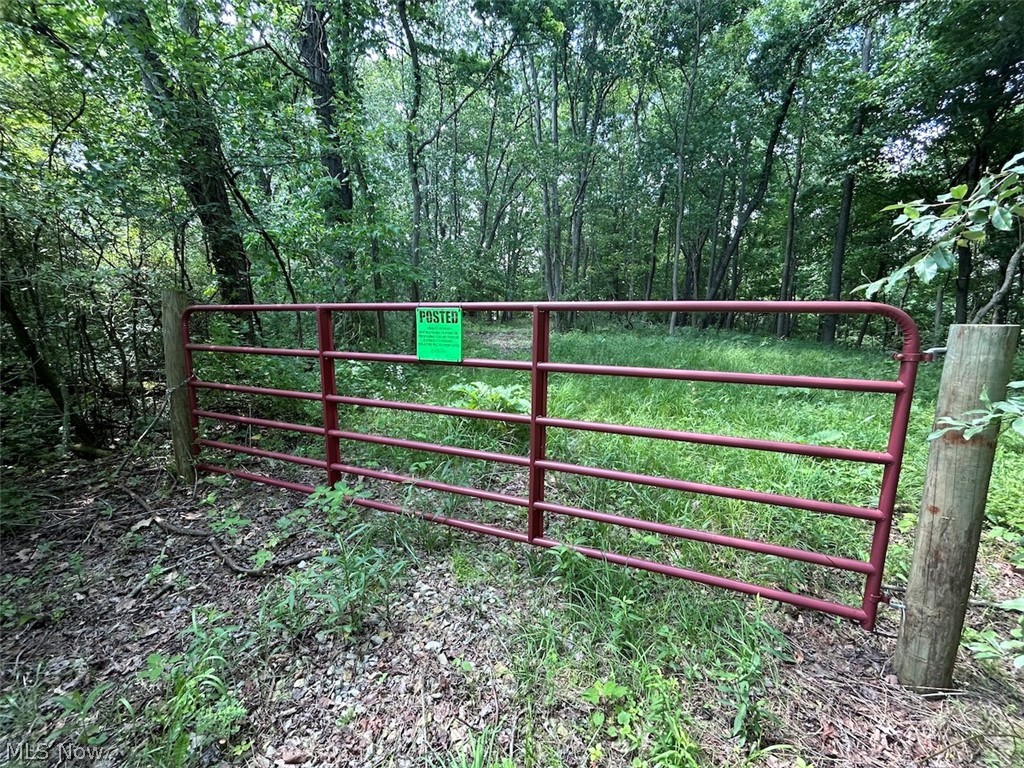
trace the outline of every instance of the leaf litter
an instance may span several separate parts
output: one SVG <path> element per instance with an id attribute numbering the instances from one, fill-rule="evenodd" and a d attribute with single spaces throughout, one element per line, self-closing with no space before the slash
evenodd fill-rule
<path id="1" fill-rule="evenodd" d="M 219 539 L 220 554 L 208 545 L 206 491 L 180 487 L 161 466 L 134 460 L 119 479 L 116 458 L 40 472 L 32 481 L 50 495 L 36 527 L 4 537 L 0 558 L 1 754 L 14 755 L 21 744 L 81 743 L 87 732 L 102 738 L 83 764 L 102 766 L 148 764 L 140 749 L 162 735 L 144 715 L 157 693 L 139 678 L 155 654 L 168 659 L 186 651 L 188 631 L 198 612 L 215 612 L 224 626 L 245 627 L 260 613 L 260 594 L 269 580 L 306 567 L 303 553 L 323 549 L 323 542 L 301 532 L 275 550 L 274 562 L 289 562 L 275 577 L 235 569 L 297 503 L 296 495 L 243 482 L 216 486 L 219 506 L 236 505 L 250 522 L 241 535 Z M 453 564 L 451 546 L 417 547 L 413 558 L 396 543 L 394 553 L 409 562 L 385 604 L 370 612 L 351 636 L 314 631 L 287 645 L 240 649 L 228 684 L 247 712 L 238 734 L 188 755 L 189 764 L 259 766 L 469 766 L 483 743 L 492 765 L 637 766 L 635 753 L 619 742 L 596 754 L 583 695 L 589 681 L 561 680 L 544 697 L 526 689 L 513 668 L 524 663 L 516 634 L 538 612 L 560 610 L 561 594 L 528 568 L 526 548 L 445 530 L 461 550 L 476 553 L 485 564 L 500 556 L 503 566 L 467 579 Z M 881 631 L 875 634 L 821 615 L 780 608 L 765 611 L 766 620 L 784 635 L 790 652 L 763 676 L 757 697 L 769 716 L 769 734 L 755 750 L 729 734 L 731 718 L 713 682 L 696 677 L 684 682 L 690 723 L 706 765 L 923 766 L 937 768 L 978 764 L 1023 764 L 1022 683 L 1007 666 L 982 665 L 962 653 L 957 666 L 957 692 L 941 699 L 920 696 L 901 688 L 890 670 L 898 612 L 883 611 Z M 92 710 L 78 716 L 67 704 L 69 694 L 85 695 L 106 685 Z M 991 568 L 1003 591 L 1021 590 L 1019 573 Z M 524 661 L 543 668 L 544 658 Z"/>

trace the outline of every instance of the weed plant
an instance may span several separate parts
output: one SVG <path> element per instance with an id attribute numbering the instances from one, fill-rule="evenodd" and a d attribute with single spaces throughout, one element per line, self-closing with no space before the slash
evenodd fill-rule
<path id="1" fill-rule="evenodd" d="M 243 727 L 248 712 L 239 699 L 232 681 L 234 666 L 247 652 L 251 638 L 240 626 L 223 624 L 224 616 L 214 611 L 194 613 L 192 625 L 184 632 L 190 643 L 184 653 L 167 656 L 158 653 L 150 654 L 138 678 L 151 686 L 155 695 L 148 701 L 140 715 L 153 731 L 143 751 L 145 763 L 164 766 L 184 766 L 194 764 L 198 755 L 205 755 L 210 749 L 215 757 L 225 746 L 236 755 L 248 751 L 249 745 L 231 743 Z"/>

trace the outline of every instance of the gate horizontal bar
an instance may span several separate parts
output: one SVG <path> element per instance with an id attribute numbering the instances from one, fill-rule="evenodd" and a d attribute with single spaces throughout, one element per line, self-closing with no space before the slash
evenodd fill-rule
<path id="1" fill-rule="evenodd" d="M 342 312 L 411 311 L 419 307 L 460 308 L 466 311 L 547 312 L 571 311 L 580 312 L 642 312 L 663 313 L 670 312 L 707 313 L 824 314 L 860 315 L 871 314 L 886 317 L 895 323 L 903 334 L 906 346 L 918 347 L 920 343 L 919 333 L 916 325 L 907 313 L 897 307 L 869 301 L 648 301 L 558 301 L 536 302 L 399 302 L 277 304 L 197 305 L 185 309 L 185 318 L 196 312 L 308 312 L 323 309 Z"/>
<path id="2" fill-rule="evenodd" d="M 191 351 L 206 352 L 229 353 L 299 357 L 318 358 L 321 354 L 316 350 L 284 348 L 277 348 L 242 346 L 212 345 L 189 343 L 185 348 Z"/>
<path id="3" fill-rule="evenodd" d="M 306 494 L 310 494 L 316 489 L 309 485 L 276 479 L 263 475 L 240 470 L 223 467 L 206 463 L 201 463 L 196 465 L 197 470 L 218 474 L 229 475 L 240 479 L 257 482 Z"/>
<path id="4" fill-rule="evenodd" d="M 881 520 L 884 516 L 879 510 L 797 497 L 699 483 L 675 479 L 572 464 L 548 460 L 538 460 L 535 466 L 548 470 L 670 489 L 785 507 L 867 520 Z"/>
<path id="5" fill-rule="evenodd" d="M 537 423 L 542 426 L 676 441 L 699 444 L 793 454 L 819 458 L 844 460 L 866 463 L 891 464 L 894 458 L 887 453 L 796 443 L 782 442 L 653 428 L 592 422 L 538 416 Z"/>
<path id="6" fill-rule="evenodd" d="M 528 507 L 528 499 L 470 487 L 456 485 L 398 474 L 386 471 L 363 468 L 339 463 L 334 463 L 331 468 L 347 474 L 364 477 L 368 477 L 380 480 L 432 490 L 446 492 L 521 507 Z"/>
<path id="7" fill-rule="evenodd" d="M 411 511 L 399 506 L 382 502 L 356 497 L 348 499 L 352 504 L 366 508 L 393 513 L 407 517 L 414 517 L 468 531 L 510 540 L 522 543 L 529 543 L 526 534 L 481 523 L 431 513 Z"/>
<path id="8" fill-rule="evenodd" d="M 356 406 L 370 407 L 462 417 L 492 420 L 513 423 L 530 424 L 530 416 L 526 414 L 518 414 L 469 409 L 396 401 L 390 401 L 356 397 L 331 395 L 325 398 L 330 402 Z"/>
<path id="9" fill-rule="evenodd" d="M 327 469 L 327 461 L 315 459 L 245 446 L 206 439 L 199 439 L 199 445 L 222 450 L 282 461 L 323 469 Z"/>
<path id="10" fill-rule="evenodd" d="M 412 440 L 338 430 L 328 430 L 327 434 L 332 437 L 354 441 L 365 442 L 462 457 L 467 458 L 526 467 L 529 463 L 528 457 L 450 446 L 445 446 Z"/>
<path id="11" fill-rule="evenodd" d="M 501 360 L 486 358 L 466 358 L 459 362 L 450 362 L 426 360 L 421 360 L 414 355 L 387 353 L 373 353 L 349 351 L 333 351 L 324 353 L 324 358 L 335 359 L 403 364 L 421 364 L 504 369 L 511 370 L 530 370 L 531 366 L 529 361 Z"/>
<path id="12" fill-rule="evenodd" d="M 765 554 L 842 570 L 865 574 L 873 573 L 875 569 L 871 563 L 853 559 L 833 556 L 806 550 L 697 530 L 651 521 L 627 517 L 548 502 L 537 502 L 536 506 L 543 510 L 567 516 L 626 527 L 698 542 L 729 547 L 761 554 Z"/>
<path id="13" fill-rule="evenodd" d="M 568 544 L 544 538 L 536 538 L 531 542 L 535 545 L 548 548 L 564 547 L 590 558 L 684 579 L 710 586 L 722 588 L 835 615 L 862 623 L 867 617 L 866 611 L 843 604 L 742 581 L 725 578 L 670 565 L 603 551 L 583 546 Z"/>
<path id="14" fill-rule="evenodd" d="M 565 363 L 539 363 L 539 369 L 552 373 L 588 374 L 738 384 L 787 387 L 895 394 L 903 391 L 905 387 L 901 381 L 887 381 L 783 375 L 636 367 Z"/>
<path id="15" fill-rule="evenodd" d="M 252 417 L 248 417 L 203 410 L 196 410 L 194 415 L 220 421 L 229 422 L 275 429 L 280 429 L 321 436 L 324 434 L 324 428 Z"/>
<path id="16" fill-rule="evenodd" d="M 286 398 L 322 401 L 322 396 L 318 393 L 312 393 L 290 390 L 286 390 L 245 385 L 239 385 L 195 380 L 188 383 L 191 388 L 206 389 Z"/>

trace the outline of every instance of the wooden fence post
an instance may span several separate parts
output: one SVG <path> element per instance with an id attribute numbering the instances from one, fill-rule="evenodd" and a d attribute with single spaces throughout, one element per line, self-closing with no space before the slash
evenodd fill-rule
<path id="1" fill-rule="evenodd" d="M 912 563 L 905 598 L 906 608 L 893 662 L 900 683 L 917 690 L 951 688 L 953 669 L 961 637 L 972 582 L 999 427 L 991 424 L 985 431 L 966 441 L 960 431 L 951 431 L 931 443 Z M 993 401 L 1004 398 L 1020 328 L 1012 325 L 954 325 L 950 328 L 935 417 L 951 416 L 958 419 L 966 412 L 981 407 L 980 396 L 985 391 Z"/>
<path id="2" fill-rule="evenodd" d="M 162 293 L 162 331 L 165 361 L 166 386 L 169 393 L 169 418 L 176 474 L 189 485 L 195 481 L 193 433 L 186 382 L 184 349 L 181 328 L 181 319 L 188 302 L 185 292 L 175 289 L 165 289 Z"/>

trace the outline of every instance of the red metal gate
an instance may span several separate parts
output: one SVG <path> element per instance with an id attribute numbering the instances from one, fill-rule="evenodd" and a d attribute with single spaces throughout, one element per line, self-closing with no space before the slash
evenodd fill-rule
<path id="1" fill-rule="evenodd" d="M 586 556 L 821 611 L 859 622 L 868 631 L 874 627 L 878 604 L 883 601 L 881 582 L 902 460 L 917 364 L 922 358 L 918 330 L 909 315 L 892 306 L 868 302 L 549 302 L 535 303 L 244 305 L 190 307 L 182 320 L 195 450 L 205 447 L 300 464 L 324 471 L 327 484 L 333 486 L 346 474 L 511 505 L 526 510 L 525 531 L 429 513 L 417 513 L 422 518 L 453 527 L 543 547 L 567 546 Z M 552 312 L 674 312 L 688 313 L 756 313 L 878 315 L 895 323 L 903 337 L 896 380 L 876 380 L 565 363 L 549 360 L 550 324 Z M 894 396 L 887 446 L 883 452 L 564 419 L 548 415 L 548 378 L 550 373 L 627 377 L 877 393 Z M 412 312 L 418 307 L 444 307 L 483 312 L 523 312 L 532 314 L 532 356 L 530 361 L 467 358 L 454 365 L 522 371 L 530 373 L 530 414 L 514 414 L 350 396 L 336 392 L 335 360 L 450 366 L 454 364 L 421 361 L 414 355 L 335 350 L 334 314 L 371 311 Z M 866 507 L 573 464 L 547 458 L 547 428 L 579 430 L 879 465 L 883 467 L 877 507 Z M 865 561 L 545 501 L 545 474 L 565 473 L 753 502 L 869 521 L 873 525 L 869 559 Z M 617 525 L 646 532 L 779 557 L 864 575 L 863 598 L 859 607 L 671 565 L 556 541 L 545 536 L 545 516 L 553 514 Z M 522 456 L 342 430 L 339 425 L 340 405 L 388 409 L 529 425 L 529 455 Z M 361 441 L 527 468 L 529 490 L 525 497 L 345 464 L 340 451 L 339 440 Z M 256 312 L 315 313 L 318 344 L 316 349 L 290 349 L 200 344 L 190 342 L 190 318 L 197 313 L 247 313 Z M 195 376 L 194 353 L 223 353 L 301 357 L 319 361 L 321 392 L 304 392 L 201 380 Z M 322 402 L 323 425 L 298 424 L 204 410 L 197 404 L 200 390 L 215 390 Z M 324 437 L 324 458 L 311 458 L 202 438 L 198 430 L 201 418 Z M 308 493 L 313 486 L 201 462 L 196 468 Z M 353 505 L 381 511 L 407 513 L 401 506 L 368 498 L 351 498 Z"/>

